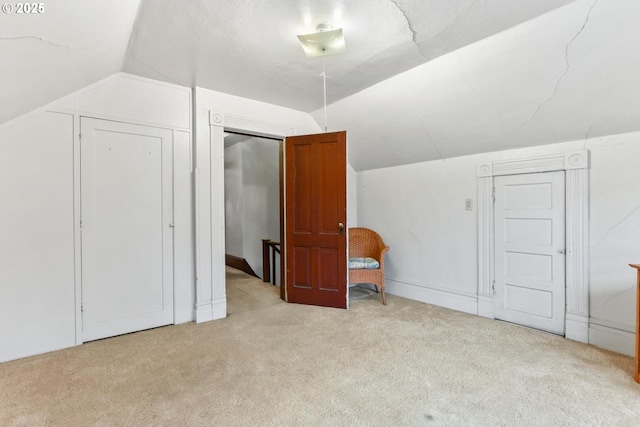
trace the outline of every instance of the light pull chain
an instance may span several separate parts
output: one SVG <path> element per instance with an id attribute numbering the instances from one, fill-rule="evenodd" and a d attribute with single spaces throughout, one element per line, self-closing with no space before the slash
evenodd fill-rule
<path id="1" fill-rule="evenodd" d="M 323 80 L 324 102 L 324 115 L 325 123 L 324 130 L 326 133 L 328 128 L 327 121 L 327 100 L 326 79 L 326 70 L 325 65 L 324 48 L 322 57 L 323 63 Z"/>

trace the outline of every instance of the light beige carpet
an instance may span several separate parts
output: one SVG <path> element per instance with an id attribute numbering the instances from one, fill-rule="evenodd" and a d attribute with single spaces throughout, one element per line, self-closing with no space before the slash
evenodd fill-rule
<path id="1" fill-rule="evenodd" d="M 57 425 L 276 426 L 395 426 L 400 425 L 453 426 L 592 426 L 640 426 L 640 386 L 632 380 L 632 359 L 538 331 L 415 302 L 389 295 L 386 307 L 380 303 L 378 294 L 352 302 L 349 311 L 281 303 L 276 287 L 239 276 L 229 288 L 229 318 L 198 325 L 193 323 L 156 329 L 90 343 L 75 348 L 0 364 L 0 425 Z"/>

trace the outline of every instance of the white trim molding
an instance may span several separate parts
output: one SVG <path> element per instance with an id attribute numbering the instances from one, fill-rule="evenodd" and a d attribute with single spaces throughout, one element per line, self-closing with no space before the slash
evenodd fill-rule
<path id="1" fill-rule="evenodd" d="M 195 302 L 195 310 L 194 308 L 195 316 L 195 322 L 200 323 L 208 321 L 213 320 L 213 304 L 212 300 L 201 300 Z"/>
<path id="2" fill-rule="evenodd" d="M 221 319 L 227 317 L 227 299 L 226 295 L 222 295 L 224 296 L 215 297 L 212 302 L 212 316 L 213 320 Z"/>
<path id="3" fill-rule="evenodd" d="M 589 321 L 588 316 L 582 314 L 578 314 L 572 313 L 567 310 L 565 316 L 565 337 L 577 341 L 587 343 L 589 342 Z"/>
<path id="4" fill-rule="evenodd" d="M 630 356 L 633 356 L 635 351 L 634 345 L 635 341 L 635 333 L 610 322 L 592 318 L 589 323 L 590 323 L 588 331 L 589 339 L 589 343 L 597 343 L 597 346 L 612 351 Z"/>
<path id="5" fill-rule="evenodd" d="M 260 136 L 283 138 L 288 134 L 295 133 L 295 129 L 285 124 L 261 121 L 256 119 L 233 115 L 207 109 L 208 110 L 196 110 L 200 125 L 196 124 L 195 155 L 195 231 L 196 253 L 196 288 L 195 319 L 197 323 L 224 318 L 227 314 L 226 280 L 225 273 L 225 239 L 224 168 L 224 132 L 230 130 Z"/>
<path id="6" fill-rule="evenodd" d="M 495 176 L 557 171 L 565 170 L 586 169 L 590 169 L 590 155 L 588 150 L 580 150 L 554 154 L 514 159 L 494 161 L 481 164 L 477 169 L 477 178 Z"/>
<path id="7" fill-rule="evenodd" d="M 493 258 L 486 255 L 493 254 L 494 235 L 493 224 L 494 209 L 493 198 L 493 176 L 478 177 L 478 204 L 477 208 L 478 216 L 478 237 L 477 241 L 478 245 L 478 306 L 477 315 L 494 319 L 493 290 L 494 268 Z M 479 172 L 491 172 L 490 166 L 485 165 L 485 168 L 479 168 Z"/>
<path id="8" fill-rule="evenodd" d="M 566 296 L 566 311 L 575 315 L 588 318 L 589 300 L 589 243 L 588 239 L 589 225 L 589 180 L 588 169 L 573 169 L 566 171 L 565 187 L 566 209 L 566 281 L 567 285 Z"/>
<path id="9" fill-rule="evenodd" d="M 495 176 L 558 171 L 566 171 L 565 189 L 566 205 L 565 217 L 566 227 L 566 290 L 565 337 L 576 341 L 589 342 L 589 235 L 589 182 L 590 152 L 586 150 L 561 153 L 515 159 L 492 161 L 477 166 L 478 199 L 478 315 L 493 318 L 493 292 L 495 256 L 493 248 L 494 240 L 494 206 L 493 181 Z"/>
<path id="10" fill-rule="evenodd" d="M 472 314 L 476 314 L 477 301 L 475 295 L 471 293 L 461 292 L 454 292 L 423 284 L 410 283 L 410 282 L 385 278 L 385 289 L 387 293 L 418 301 Z"/>
<path id="11" fill-rule="evenodd" d="M 248 132 L 257 136 L 263 136 L 283 138 L 287 135 L 291 135 L 295 134 L 295 129 L 291 128 L 284 124 L 263 121 L 245 117 L 217 112 L 209 111 L 209 126 L 220 126 L 227 130 L 244 132 Z"/>

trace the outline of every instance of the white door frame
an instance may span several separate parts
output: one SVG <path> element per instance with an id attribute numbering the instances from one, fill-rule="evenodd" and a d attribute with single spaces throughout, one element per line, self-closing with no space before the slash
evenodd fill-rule
<path id="1" fill-rule="evenodd" d="M 477 169 L 478 215 L 478 315 L 494 319 L 493 283 L 495 278 L 494 227 L 494 196 L 493 192 L 495 176 L 558 171 L 566 171 L 565 183 L 566 283 L 565 337 L 573 340 L 588 343 L 589 294 L 589 182 L 590 154 L 588 150 L 583 150 L 506 160 L 489 161 L 479 165 Z"/>
<path id="2" fill-rule="evenodd" d="M 195 195 L 195 206 L 196 284 L 195 319 L 196 323 L 225 318 L 227 314 L 226 279 L 225 274 L 225 243 L 224 234 L 225 230 L 224 171 L 224 129 L 261 136 L 283 138 L 287 135 L 296 135 L 296 130 L 283 123 L 266 122 L 207 109 L 207 123 L 206 132 L 197 135 L 196 144 Z"/>

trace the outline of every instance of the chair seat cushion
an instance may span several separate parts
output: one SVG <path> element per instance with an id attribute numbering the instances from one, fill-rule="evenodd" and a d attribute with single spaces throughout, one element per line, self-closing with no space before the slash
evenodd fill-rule
<path id="1" fill-rule="evenodd" d="M 348 269 L 379 269 L 380 265 L 378 261 L 373 258 L 369 257 L 364 258 L 358 257 L 360 258 L 350 258 L 349 260 Z"/>

